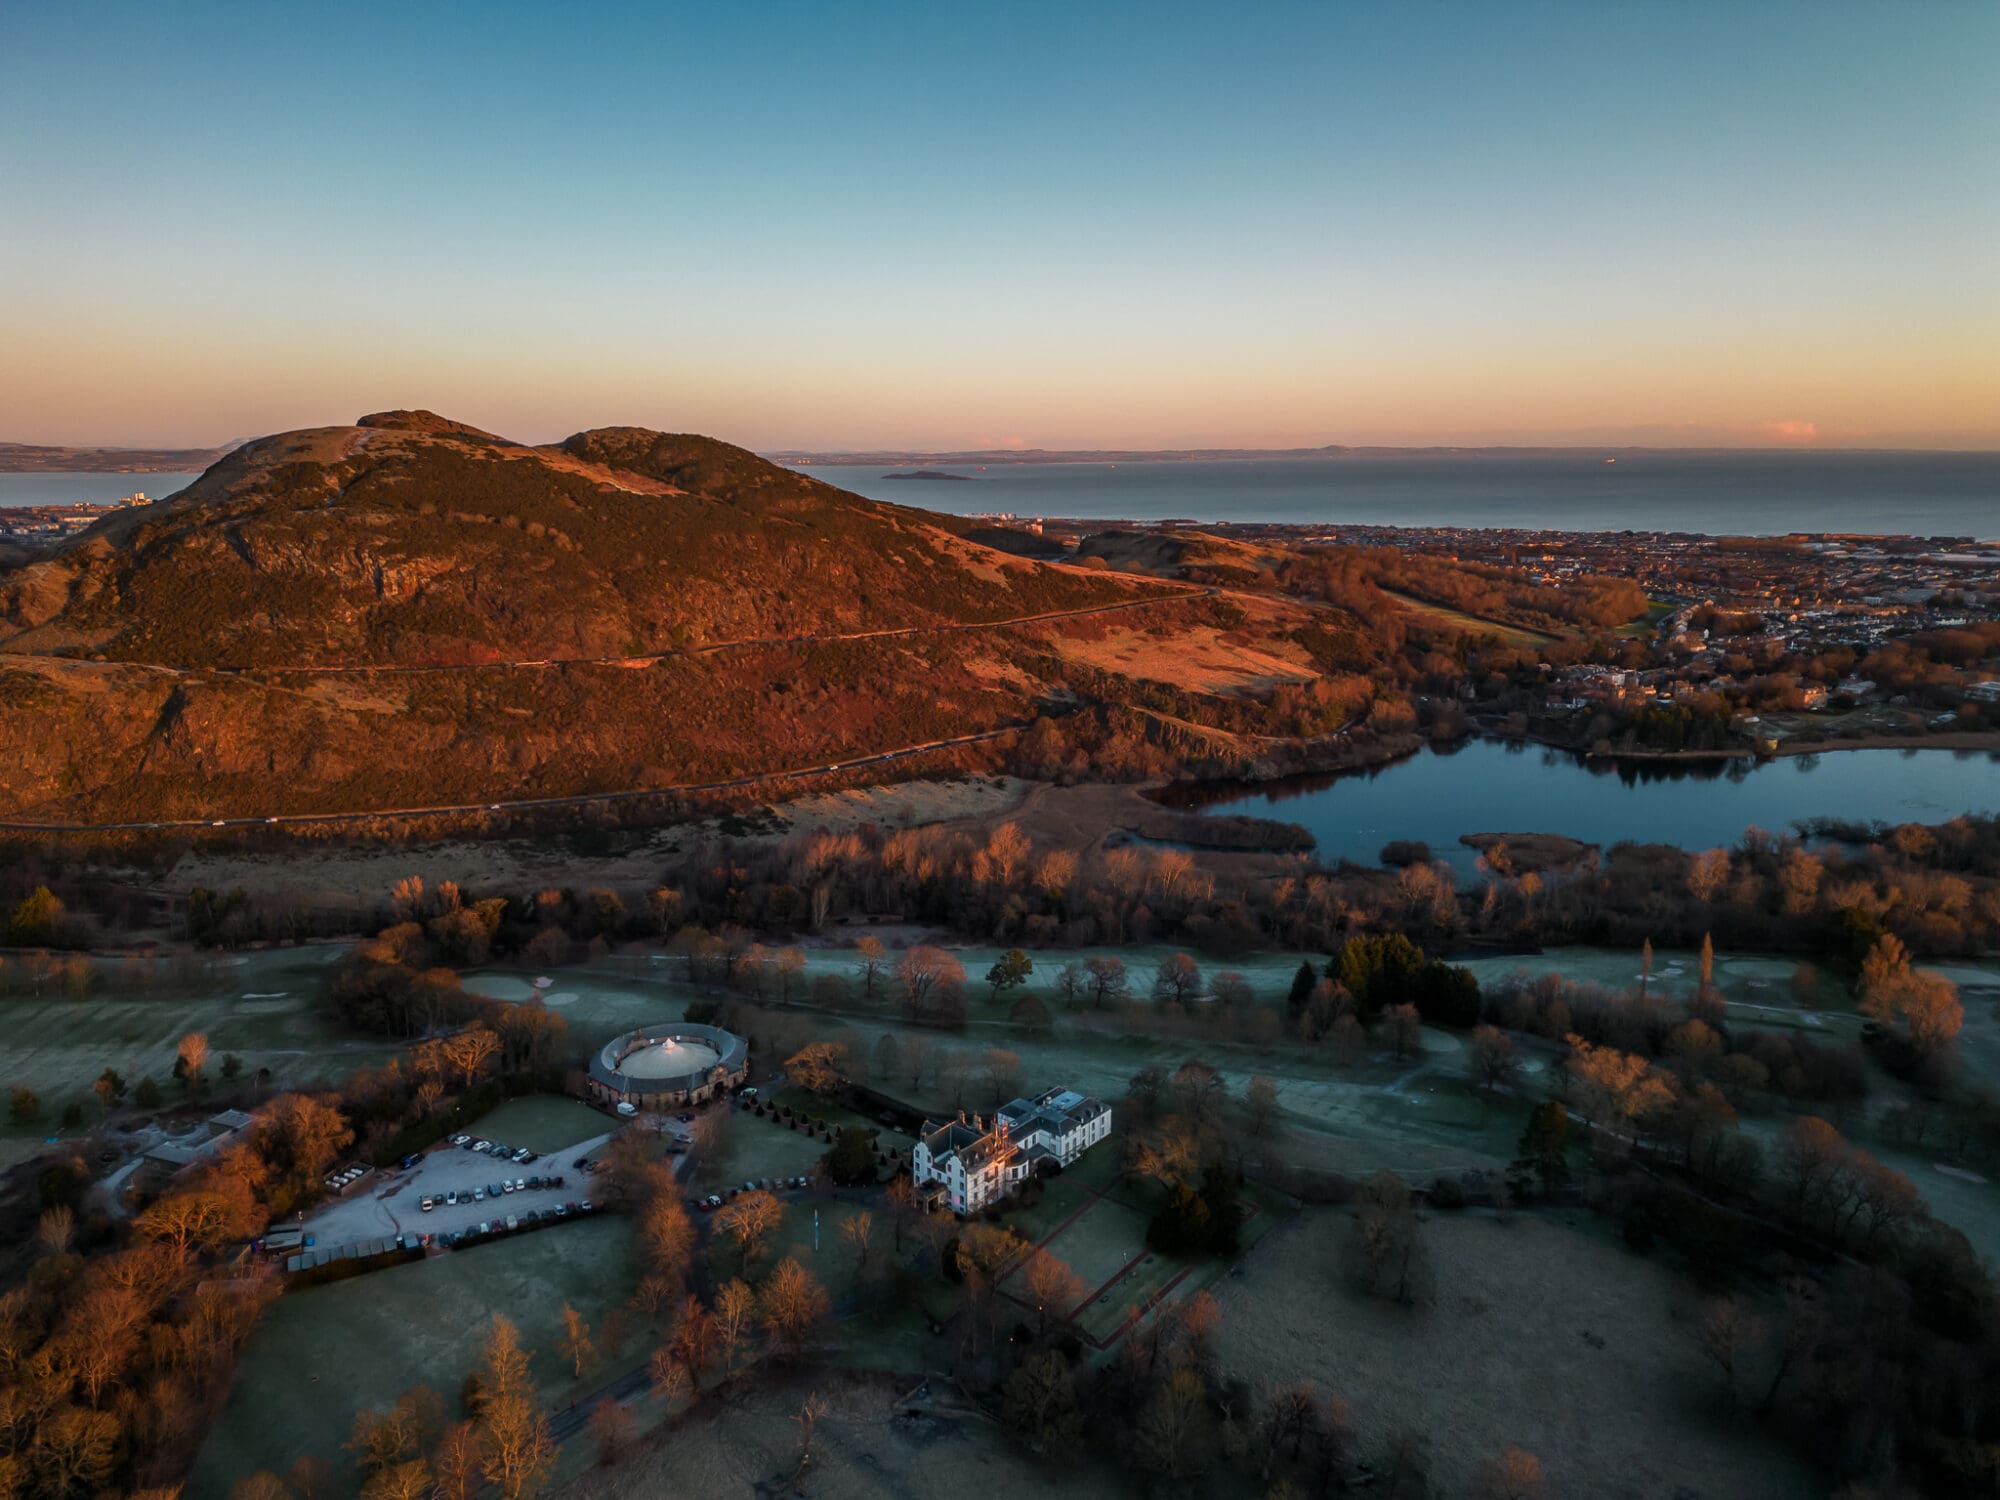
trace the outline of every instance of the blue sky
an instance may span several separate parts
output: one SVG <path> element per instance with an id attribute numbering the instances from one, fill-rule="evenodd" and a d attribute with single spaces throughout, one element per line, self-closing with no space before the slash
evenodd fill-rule
<path id="1" fill-rule="evenodd" d="M 872 5 L 553 7 L 0 6 L 0 323 L 14 352 L 0 369 L 0 436 L 49 441 L 210 441 L 419 403 L 530 439 L 613 421 L 705 430 L 760 446 L 1508 441 L 1868 442 L 2000 446 L 2000 6 L 1774 4 L 880 7 Z"/>

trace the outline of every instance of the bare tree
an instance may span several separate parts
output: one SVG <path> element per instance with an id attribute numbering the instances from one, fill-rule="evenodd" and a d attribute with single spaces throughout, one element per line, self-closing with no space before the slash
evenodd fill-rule
<path id="1" fill-rule="evenodd" d="M 776 1230 L 783 1218 L 784 1206 L 771 1192 L 758 1190 L 745 1193 L 730 1201 L 717 1215 L 718 1225 L 736 1240 L 740 1264 L 748 1266 L 761 1249 L 767 1237 Z"/>
<path id="2" fill-rule="evenodd" d="M 609 1465 L 617 1463 L 631 1447 L 636 1434 L 636 1420 L 622 1402 L 606 1397 L 595 1405 L 586 1421 L 586 1432 L 596 1447 L 600 1464 Z"/>
<path id="3" fill-rule="evenodd" d="M 1512 1081 L 1518 1071 L 1519 1063 L 1513 1040 L 1497 1028 L 1490 1025 L 1481 1025 L 1474 1030 L 1471 1045 L 1472 1064 L 1475 1077 L 1489 1090 L 1497 1090 Z"/>
<path id="4" fill-rule="evenodd" d="M 593 1360 L 596 1351 L 586 1318 L 566 1301 L 560 1310 L 563 1327 L 559 1346 L 566 1361 L 570 1364 L 573 1376 L 580 1377 L 585 1367 Z"/>

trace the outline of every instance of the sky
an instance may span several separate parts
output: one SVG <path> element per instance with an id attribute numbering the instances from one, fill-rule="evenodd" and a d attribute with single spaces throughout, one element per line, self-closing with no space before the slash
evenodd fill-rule
<path id="1" fill-rule="evenodd" d="M 205 445 L 417 405 L 533 442 L 613 422 L 710 433 L 758 448 L 1286 446 L 1341 442 L 2000 447 L 2000 4 L 1926 3 L 1317 4 L 649 5 L 0 4 L 0 440 Z"/>

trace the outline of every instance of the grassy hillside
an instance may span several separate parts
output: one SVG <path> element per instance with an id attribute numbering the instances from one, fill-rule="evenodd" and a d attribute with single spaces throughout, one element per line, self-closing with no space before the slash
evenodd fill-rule
<path id="1" fill-rule="evenodd" d="M 1001 619 L 1128 598 L 1117 586 L 977 546 L 946 518 L 858 498 L 711 439 L 620 429 L 581 433 L 552 448 L 529 448 L 422 413 L 394 413 L 247 445 L 159 510 L 109 522 L 0 584 L 0 645 L 178 667 L 423 665 L 655 653 L 714 641 L 840 634 L 927 624 Z"/>
<path id="2" fill-rule="evenodd" d="M 836 763 L 1043 719 L 1027 753 L 1064 774 L 1139 775 L 1188 758 L 1166 724 L 1198 729 L 1204 759 L 1269 753 L 1263 730 L 1316 732 L 1351 717 L 1366 681 L 1326 690 L 1319 674 L 1363 667 L 1367 641 L 1330 649 L 1339 621 L 1280 600 L 1252 607 L 1160 579 L 1060 566 L 982 545 L 967 522 L 857 497 L 710 438 L 613 427 L 533 448 L 423 412 L 393 412 L 245 444 L 165 503 L 108 518 L 53 556 L 0 571 L 0 739 L 17 750 L 0 769 L 0 814 L 66 822 L 237 817 L 479 803 L 677 785 Z"/>

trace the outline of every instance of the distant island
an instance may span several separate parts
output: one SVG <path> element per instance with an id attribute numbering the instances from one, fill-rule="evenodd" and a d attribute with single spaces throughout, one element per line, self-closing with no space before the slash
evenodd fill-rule
<path id="1" fill-rule="evenodd" d="M 187 473 L 205 470 L 232 449 L 227 447 L 198 449 L 168 449 L 108 447 L 70 447 L 0 442 L 0 472 L 29 473 L 41 472 Z"/>
<path id="2" fill-rule="evenodd" d="M 901 470 L 888 473 L 883 476 L 885 480 L 927 480 L 973 482 L 972 476 L 931 469 L 921 470 Z"/>

